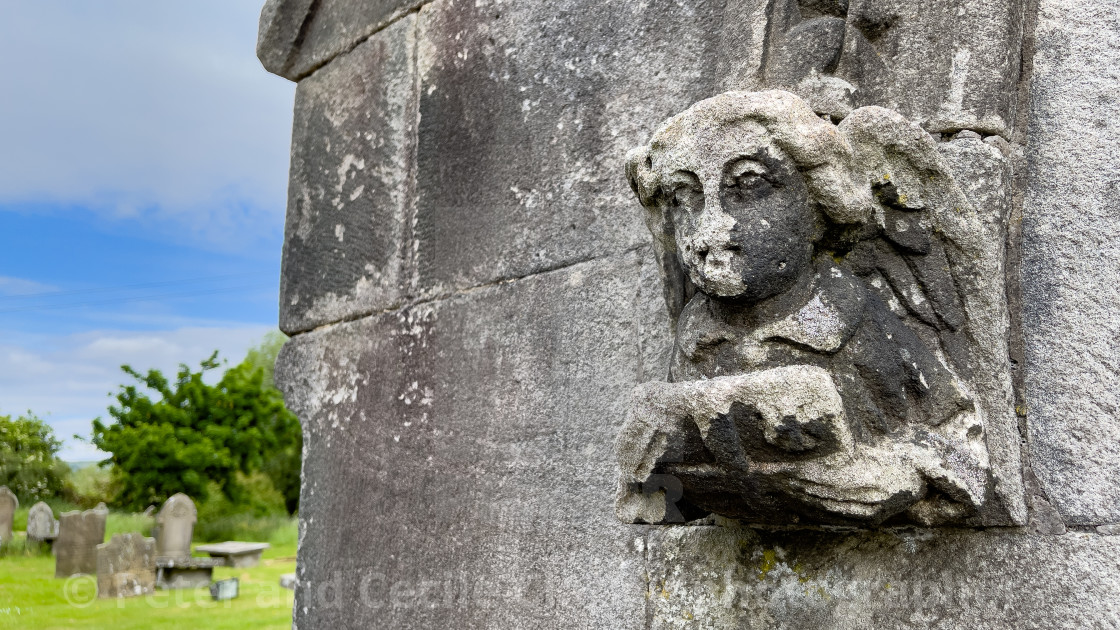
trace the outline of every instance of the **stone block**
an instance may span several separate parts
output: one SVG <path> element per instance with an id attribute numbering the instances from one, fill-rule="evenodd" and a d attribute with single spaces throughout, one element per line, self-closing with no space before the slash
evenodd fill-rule
<path id="1" fill-rule="evenodd" d="M 652 529 L 650 534 L 648 597 L 650 604 L 649 629 L 830 629 L 861 630 L 866 628 L 944 630 L 960 628 L 1012 629 L 1109 628 L 1120 626 L 1120 582 L 1117 578 L 1120 539 L 1092 534 L 1030 535 L 1004 530 L 890 530 L 869 532 L 763 531 L 732 527 L 684 526 Z"/>
<path id="2" fill-rule="evenodd" d="M 96 574 L 97 570 L 98 554 L 97 547 L 104 542 L 105 528 L 108 511 L 102 508 L 92 510 L 68 512 L 61 514 L 59 521 L 59 534 L 53 546 L 56 563 L 55 578 L 64 578 L 79 574 Z"/>
<path id="3" fill-rule="evenodd" d="M 1115 97 L 1120 72 L 1120 2 L 1041 1 L 1036 32 L 1037 47 L 1031 84 L 1022 254 L 1023 320 L 1026 358 L 1026 391 L 1029 446 L 1033 469 L 1050 502 L 1069 523 L 1083 525 L 1120 522 L 1120 390 L 1115 386 L 1120 363 L 1116 340 L 1120 337 L 1120 255 L 1120 219 L 1112 198 L 1120 188 L 1120 173 L 1115 166 L 1120 149 L 1120 101 Z"/>
<path id="4" fill-rule="evenodd" d="M 643 255 L 635 251 L 296 336 L 281 353 L 276 373 L 289 405 L 302 419 L 305 439 L 295 623 L 299 627 L 488 628 L 492 627 L 643 628 L 641 527 L 620 525 L 613 516 L 613 445 L 629 391 L 640 377 L 636 305 Z"/>
<path id="5" fill-rule="evenodd" d="M 99 598 L 118 598 L 139 596 L 154 593 L 156 578 L 155 553 L 155 540 L 136 533 L 114 535 L 109 542 L 97 546 L 97 581 Z"/>
<path id="6" fill-rule="evenodd" d="M 712 93 L 716 81 L 715 46 L 709 34 L 720 31 L 725 12 L 722 3 L 592 3 L 573 0 L 550 2 L 452 2 L 440 0 L 421 9 L 418 59 L 421 76 L 420 115 L 417 155 L 417 239 L 420 293 L 431 296 L 560 267 L 645 244 L 649 240 L 624 177 L 624 155 L 667 116 Z"/>
<path id="7" fill-rule="evenodd" d="M 256 54 L 268 71 L 297 82 L 335 57 L 351 49 L 388 23 L 422 4 L 421 0 L 267 0 L 261 14 Z"/>
<path id="8" fill-rule="evenodd" d="M 398 303 L 410 278 L 404 267 L 410 244 L 408 235 L 409 179 L 415 136 L 414 59 L 414 17 L 400 20 L 333 61 L 299 84 L 296 95 L 286 230 L 282 267 L 280 322 L 283 331 L 292 333 L 390 307 Z"/>

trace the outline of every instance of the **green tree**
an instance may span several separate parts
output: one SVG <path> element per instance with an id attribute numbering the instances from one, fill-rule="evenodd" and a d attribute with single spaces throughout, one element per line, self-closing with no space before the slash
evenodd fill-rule
<path id="1" fill-rule="evenodd" d="M 273 379 L 274 367 L 278 353 L 283 345 L 289 338 L 279 330 L 268 332 L 257 345 L 249 349 L 244 362 L 262 370 L 264 374 L 263 381 L 266 387 L 275 388 Z"/>
<path id="2" fill-rule="evenodd" d="M 302 447 L 302 436 L 298 422 L 293 416 L 291 425 L 279 429 L 278 442 L 275 448 L 264 456 L 260 471 L 271 480 L 274 487 L 283 497 L 286 509 L 290 513 L 295 513 L 298 508 L 299 499 Z M 264 373 L 263 381 L 267 387 L 276 391 L 273 379 L 274 367 L 278 353 L 288 337 L 278 330 L 266 334 L 259 344 L 250 349 L 242 364 L 246 370 L 259 369 Z"/>
<path id="3" fill-rule="evenodd" d="M 54 435 L 52 428 L 29 410 L 27 414 L 14 419 L 10 416 L 0 416 L 0 485 L 7 485 L 22 502 L 38 500 L 55 496 L 61 491 L 69 471 L 67 465 L 56 456 L 62 444 Z"/>
<path id="4" fill-rule="evenodd" d="M 142 374 L 126 365 L 121 368 L 146 391 L 134 385 L 122 385 L 108 413 L 116 420 L 108 425 L 94 419 L 91 444 L 112 455 L 105 463 L 111 462 L 118 477 L 119 493 L 115 501 L 124 508 L 137 509 L 162 501 L 178 491 L 205 502 L 214 487 L 234 503 L 246 491 L 238 486 L 236 472 L 245 475 L 258 470 L 278 452 L 288 449 L 300 439 L 298 420 L 284 406 L 280 392 L 266 385 L 264 371 L 247 360 L 227 370 L 215 386 L 204 383 L 204 373 L 218 368 L 217 351 L 195 371 L 181 364 L 174 381 L 169 381 L 158 369 Z"/>

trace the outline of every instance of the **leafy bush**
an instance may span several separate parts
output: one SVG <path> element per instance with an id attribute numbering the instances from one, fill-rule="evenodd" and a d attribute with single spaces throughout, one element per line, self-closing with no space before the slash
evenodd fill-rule
<path id="1" fill-rule="evenodd" d="M 7 485 L 22 503 L 32 504 L 37 501 L 58 495 L 63 488 L 64 481 L 69 473 L 69 467 L 56 456 L 62 444 L 54 435 L 52 428 L 30 411 L 25 415 L 13 419 L 9 416 L 0 416 L 0 485 Z"/>
<path id="2" fill-rule="evenodd" d="M 248 476 L 281 453 L 300 448 L 301 434 L 298 420 L 285 408 L 279 391 L 266 385 L 264 370 L 247 360 L 227 370 L 215 386 L 204 383 L 203 374 L 219 366 L 216 352 L 194 371 L 182 364 L 173 383 L 155 369 L 142 374 L 125 365 L 122 370 L 154 394 L 150 396 L 133 385 L 122 386 L 116 397 L 118 404 L 108 410 L 117 422 L 106 425 L 96 418 L 93 422 L 92 445 L 111 454 L 119 485 L 115 503 L 127 509 L 141 510 L 151 503 L 159 504 L 176 492 L 184 492 L 197 501 L 208 501 L 213 491 L 235 501 L 244 497 L 237 486 L 237 472 Z M 298 481 L 298 465 L 293 473 Z M 277 473 L 272 478 L 286 478 Z"/>
<path id="3" fill-rule="evenodd" d="M 90 509 L 102 502 L 111 502 L 118 492 L 118 484 L 114 477 L 111 469 L 94 464 L 72 469 L 64 485 L 62 496 L 65 500 L 83 509 Z"/>

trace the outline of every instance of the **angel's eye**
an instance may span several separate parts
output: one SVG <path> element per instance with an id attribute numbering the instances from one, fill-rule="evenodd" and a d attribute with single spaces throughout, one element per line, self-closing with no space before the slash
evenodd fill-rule
<path id="1" fill-rule="evenodd" d="M 765 180 L 761 174 L 750 172 L 746 172 L 734 178 L 734 185 L 742 189 L 747 190 L 755 188 L 765 182 Z"/>
<path id="2" fill-rule="evenodd" d="M 728 164 L 725 169 L 722 183 L 725 188 L 737 189 L 741 192 L 751 190 L 760 186 L 768 181 L 767 168 L 762 163 L 750 158 L 742 158 Z"/>

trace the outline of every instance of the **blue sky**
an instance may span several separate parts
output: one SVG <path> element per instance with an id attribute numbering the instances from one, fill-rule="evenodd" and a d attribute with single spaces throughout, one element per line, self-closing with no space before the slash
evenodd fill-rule
<path id="1" fill-rule="evenodd" d="M 98 459 L 95 449 L 69 436 L 88 434 L 90 419 L 106 415 L 111 393 L 123 382 L 120 364 L 173 371 L 178 363 L 196 364 L 216 348 L 233 362 L 275 325 L 294 85 L 263 71 L 253 52 L 261 0 L 193 0 L 188 4 L 142 0 L 54 1 L 0 0 L 0 55 L 8 61 L 0 93 L 0 415 L 30 410 L 46 418 L 66 442 L 62 454 L 67 460 Z"/>

